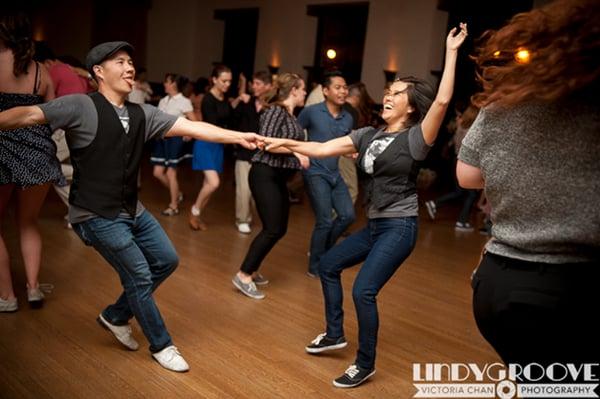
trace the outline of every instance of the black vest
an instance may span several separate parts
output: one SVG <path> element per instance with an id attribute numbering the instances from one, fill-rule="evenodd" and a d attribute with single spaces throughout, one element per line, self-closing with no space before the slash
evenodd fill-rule
<path id="1" fill-rule="evenodd" d="M 416 182 L 420 165 L 410 154 L 408 139 L 409 132 L 399 134 L 374 161 L 372 175 L 365 172 L 363 164 L 364 156 L 376 133 L 380 131 L 375 129 L 362 135 L 358 144 L 359 156 L 357 160 L 357 166 L 360 180 L 364 187 L 364 205 L 371 204 L 376 210 L 381 210 L 411 195 L 416 193 Z"/>
<path id="2" fill-rule="evenodd" d="M 102 94 L 98 93 L 90 94 L 98 114 L 98 125 L 95 139 L 85 148 L 71 150 L 71 159 L 74 170 L 73 182 L 70 191 L 69 202 L 76 206 L 90 211 L 107 219 L 115 219 L 119 214 L 121 209 L 125 209 L 132 217 L 136 215 L 137 197 L 137 175 L 145 138 L 145 116 L 142 109 L 139 105 L 126 102 L 129 118 L 129 132 L 126 133 L 113 107 Z"/>

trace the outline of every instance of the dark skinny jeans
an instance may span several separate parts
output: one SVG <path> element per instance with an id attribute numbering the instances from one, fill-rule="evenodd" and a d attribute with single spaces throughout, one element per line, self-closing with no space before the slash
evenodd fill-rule
<path id="1" fill-rule="evenodd" d="M 240 269 L 243 273 L 252 274 L 258 270 L 263 260 L 275 245 L 287 232 L 289 213 L 289 197 L 286 183 L 296 170 L 283 168 L 277 168 L 261 163 L 253 163 L 249 175 L 249 184 L 263 228 L 252 242 Z"/>

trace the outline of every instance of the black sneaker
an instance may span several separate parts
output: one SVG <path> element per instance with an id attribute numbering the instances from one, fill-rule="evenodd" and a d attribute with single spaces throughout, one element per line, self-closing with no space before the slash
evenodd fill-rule
<path id="1" fill-rule="evenodd" d="M 355 387 L 359 385 L 365 381 L 370 377 L 375 374 L 376 370 L 374 369 L 363 369 L 358 366 L 353 364 L 348 368 L 342 376 L 338 378 L 333 381 L 333 385 L 339 388 L 350 388 Z"/>
<path id="2" fill-rule="evenodd" d="M 313 354 L 320 353 L 326 351 L 339 349 L 343 348 L 347 346 L 347 342 L 344 337 L 334 338 L 330 338 L 326 336 L 326 333 L 322 333 L 317 336 L 309 345 L 305 347 L 306 352 Z"/>

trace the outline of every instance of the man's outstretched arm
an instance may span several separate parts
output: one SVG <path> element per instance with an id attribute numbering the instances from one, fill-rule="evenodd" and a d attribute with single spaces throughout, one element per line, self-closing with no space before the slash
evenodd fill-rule
<path id="1" fill-rule="evenodd" d="M 254 133 L 246 133 L 225 129 L 205 122 L 191 121 L 185 118 L 179 117 L 175 123 L 164 137 L 183 136 L 199 140 L 227 144 L 238 144 L 249 149 L 256 149 L 258 140 L 259 142 L 262 137 Z"/>

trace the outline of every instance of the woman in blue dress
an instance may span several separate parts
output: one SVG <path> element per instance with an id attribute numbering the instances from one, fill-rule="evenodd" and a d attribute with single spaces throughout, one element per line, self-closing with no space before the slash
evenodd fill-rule
<path id="1" fill-rule="evenodd" d="M 205 231 L 207 227 L 206 223 L 201 219 L 202 212 L 213 194 L 219 186 L 220 182 L 219 173 L 223 172 L 223 157 L 224 149 L 223 144 L 212 143 L 196 140 L 194 144 L 192 170 L 203 170 L 204 178 L 202 187 L 191 209 L 189 224 L 192 229 Z M 201 110 L 204 121 L 225 128 L 229 128 L 232 110 L 231 106 L 225 96 L 231 84 L 232 78 L 231 70 L 226 65 L 217 65 L 213 70 L 211 76 L 212 87 L 202 100 Z"/>

